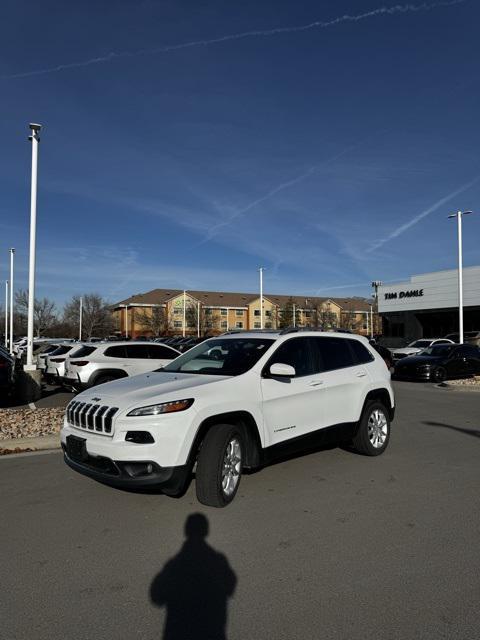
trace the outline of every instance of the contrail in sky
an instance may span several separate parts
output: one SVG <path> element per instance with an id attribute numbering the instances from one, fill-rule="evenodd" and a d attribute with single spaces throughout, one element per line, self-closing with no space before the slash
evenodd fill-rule
<path id="1" fill-rule="evenodd" d="M 430 214 L 437 210 L 453 198 L 462 193 L 475 184 L 480 178 L 480 174 L 474 178 L 474 179 L 460 187 L 441 199 L 431 206 L 413 218 L 408 222 L 400 226 L 384 238 L 381 239 L 372 244 L 365 252 L 370 253 L 379 248 L 388 242 L 402 234 L 410 228 L 415 225 Z"/>
<path id="2" fill-rule="evenodd" d="M 322 168 L 330 164 L 348 153 L 359 146 L 360 142 L 348 147 L 342 151 L 326 160 L 320 164 L 310 167 L 306 172 L 280 184 L 259 198 L 254 200 L 242 208 L 237 210 L 227 219 L 214 225 L 208 230 L 205 239 L 199 244 L 203 244 L 211 240 L 219 233 L 221 229 L 231 224 L 237 219 L 258 205 L 271 198 L 278 193 L 295 185 L 303 181 L 315 173 Z"/>
<path id="3" fill-rule="evenodd" d="M 399 4 L 389 7 L 381 7 L 364 13 L 353 15 L 345 14 L 329 21 L 317 21 L 303 25 L 250 31 L 227 35 L 211 39 L 199 40 L 153 48 L 147 48 L 134 51 L 112 52 L 105 55 L 77 62 L 60 64 L 56 66 L 1 76 L 1 80 L 19 78 L 23 78 L 53 73 L 65 70 L 89 66 L 109 62 L 116 59 L 172 52 L 178 50 L 196 47 L 213 45 L 253 37 L 266 37 L 283 34 L 302 32 L 310 30 L 327 28 L 343 23 L 354 23 L 378 16 L 422 12 L 442 7 L 447 7 L 465 3 L 468 0 L 444 0 L 430 3 L 424 2 L 417 4 Z"/>

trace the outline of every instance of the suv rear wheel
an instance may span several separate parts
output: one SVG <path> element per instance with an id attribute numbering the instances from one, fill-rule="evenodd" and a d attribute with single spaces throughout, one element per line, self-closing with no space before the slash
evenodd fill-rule
<path id="1" fill-rule="evenodd" d="M 356 451 L 362 454 L 372 456 L 380 455 L 387 448 L 390 436 L 390 420 L 387 408 L 380 401 L 372 401 L 365 406 L 360 420 L 357 432 L 353 440 L 353 446 Z"/>
<path id="2" fill-rule="evenodd" d="M 214 507 L 224 507 L 230 503 L 235 496 L 239 486 L 242 472 L 244 455 L 244 440 L 242 430 L 235 425 L 221 424 L 213 427 L 208 431 L 202 443 L 197 460 L 196 475 L 196 489 L 197 499 L 203 504 Z"/>
<path id="3" fill-rule="evenodd" d="M 116 380 L 119 378 L 113 375 L 107 375 L 109 374 L 105 375 L 102 375 L 95 379 L 93 386 L 101 385 L 102 384 Z"/>

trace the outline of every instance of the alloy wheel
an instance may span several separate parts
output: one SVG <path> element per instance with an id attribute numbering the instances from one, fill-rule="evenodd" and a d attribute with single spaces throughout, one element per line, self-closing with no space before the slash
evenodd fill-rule
<path id="1" fill-rule="evenodd" d="M 383 411 L 379 409 L 375 409 L 370 415 L 368 421 L 368 437 L 373 447 L 378 448 L 382 448 L 386 441 L 388 434 L 388 421 Z"/>
<path id="2" fill-rule="evenodd" d="M 234 437 L 228 443 L 225 451 L 222 470 L 222 490 L 226 496 L 231 496 L 235 491 L 239 481 L 240 477 L 242 462 L 242 455 L 241 446 L 239 440 Z"/>

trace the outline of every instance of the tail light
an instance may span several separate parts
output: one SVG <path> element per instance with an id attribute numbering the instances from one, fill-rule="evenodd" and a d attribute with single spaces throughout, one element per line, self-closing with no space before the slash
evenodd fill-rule
<path id="1" fill-rule="evenodd" d="M 51 358 L 50 361 L 52 362 L 56 362 L 56 363 L 60 362 L 64 362 L 65 360 L 65 358 Z"/>
<path id="2" fill-rule="evenodd" d="M 88 362 L 90 361 L 70 361 L 71 366 L 72 365 L 79 366 L 84 366 L 90 363 Z"/>

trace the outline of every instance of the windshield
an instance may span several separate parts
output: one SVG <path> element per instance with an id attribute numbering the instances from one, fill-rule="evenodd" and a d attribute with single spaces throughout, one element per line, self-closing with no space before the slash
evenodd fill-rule
<path id="1" fill-rule="evenodd" d="M 231 338 L 229 339 L 213 339 L 203 342 L 177 358 L 172 362 L 161 369 L 163 371 L 177 373 L 191 373 L 209 375 L 215 375 L 236 376 L 242 374 L 251 369 L 272 344 L 275 340 L 260 338 Z"/>
<path id="2" fill-rule="evenodd" d="M 437 357 L 444 357 L 449 355 L 455 345 L 433 345 L 423 351 L 421 355 L 429 355 Z"/>
<path id="3" fill-rule="evenodd" d="M 431 342 L 430 340 L 419 340 L 412 342 L 409 346 L 409 347 L 416 348 L 425 348 L 430 346 Z"/>

